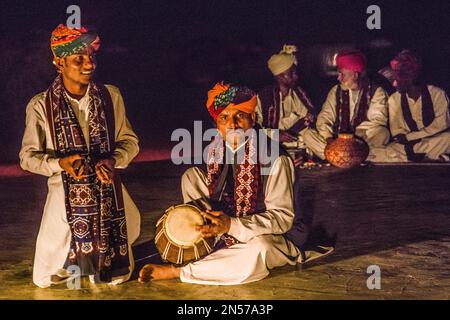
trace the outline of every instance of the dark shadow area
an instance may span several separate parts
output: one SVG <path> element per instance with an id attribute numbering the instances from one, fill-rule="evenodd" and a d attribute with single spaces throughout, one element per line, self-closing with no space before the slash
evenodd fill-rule
<path id="1" fill-rule="evenodd" d="M 447 166 L 437 167 L 407 167 L 397 166 L 392 168 L 360 167 L 346 171 L 334 170 L 328 172 L 312 171 L 305 174 L 303 181 L 303 188 L 310 188 L 313 184 L 317 189 L 317 198 L 315 202 L 316 214 L 316 221 L 313 227 L 319 227 L 314 238 L 329 237 L 337 234 L 335 253 L 313 264 L 320 263 L 331 263 L 357 256 L 370 254 L 428 240 L 437 240 L 441 238 L 450 236 L 450 215 L 448 209 L 450 196 L 447 192 L 450 173 Z"/>
<path id="2" fill-rule="evenodd" d="M 312 185 L 303 186 L 302 175 L 302 171 L 297 169 L 293 192 L 294 192 L 294 218 L 293 227 L 286 233 L 286 237 L 299 248 L 305 250 L 319 245 L 330 246 L 335 246 L 337 235 L 329 233 L 323 225 L 317 225 L 313 226 L 314 217 L 317 198 L 316 197 L 316 186 L 311 184 Z"/>
<path id="3" fill-rule="evenodd" d="M 162 264 L 166 263 L 162 260 L 160 255 L 153 240 L 149 240 L 133 246 L 133 254 L 135 262 L 135 267 L 132 275 L 130 280 L 138 280 L 139 272 L 144 265 L 149 263 L 156 264 Z"/>

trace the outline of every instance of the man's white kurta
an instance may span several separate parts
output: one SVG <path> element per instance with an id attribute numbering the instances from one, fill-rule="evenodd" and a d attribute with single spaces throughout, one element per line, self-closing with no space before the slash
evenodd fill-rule
<path id="1" fill-rule="evenodd" d="M 67 221 L 64 190 L 61 175 L 62 170 L 55 155 L 50 129 L 46 114 L 45 105 L 46 92 L 42 92 L 30 100 L 26 110 L 26 126 L 19 156 L 21 167 L 25 170 L 48 177 L 48 192 L 40 228 L 37 240 L 33 272 L 33 282 L 40 287 L 47 287 L 51 284 L 50 279 L 51 275 L 57 274 L 63 267 L 69 251 L 71 238 L 71 232 Z M 116 161 L 116 168 L 126 168 L 139 151 L 138 139 L 126 117 L 124 103 L 119 89 L 107 84 L 107 88 L 111 95 L 114 108 L 116 148 L 114 154 Z M 138 238 L 140 231 L 140 212 L 122 184 L 123 197 L 127 224 L 128 240 L 130 245 Z M 84 134 L 88 134 L 87 112 L 88 102 L 88 93 L 79 102 L 70 98 L 70 101 Z M 114 279 L 116 283 L 127 280 L 132 270 L 129 275 Z M 88 138 L 85 143 L 90 143 Z M 132 256 L 130 251 L 130 261 Z"/>
<path id="2" fill-rule="evenodd" d="M 389 98 L 388 102 L 389 112 L 389 123 L 392 136 L 400 134 L 405 134 L 408 141 L 423 139 L 413 147 L 416 153 L 425 153 L 429 159 L 438 159 L 440 155 L 450 153 L 450 133 L 448 130 L 450 126 L 449 100 L 444 90 L 429 84 L 427 87 L 430 93 L 432 103 L 434 108 L 435 118 L 431 124 L 425 127 L 423 123 L 422 110 L 422 96 L 415 101 L 407 95 L 408 104 L 413 120 L 417 123 L 418 131 L 411 131 L 404 118 L 401 105 L 401 94 L 398 92 L 393 93 Z M 371 160 L 377 162 L 401 162 L 408 161 L 404 146 L 398 143 L 391 143 L 385 148 L 377 148 Z"/>
<path id="3" fill-rule="evenodd" d="M 280 97 L 279 98 L 280 104 L 278 128 L 280 130 L 288 130 L 296 123 L 308 114 L 308 109 L 303 103 L 297 95 L 294 90 L 291 89 L 283 99 L 281 92 L 279 93 Z M 299 132 L 297 137 L 297 141 L 289 142 L 284 142 L 282 143 L 290 154 L 300 149 L 309 148 L 314 154 L 320 153 L 317 149 L 317 143 L 311 133 L 311 128 L 305 128 Z M 263 123 L 263 116 L 261 102 L 258 96 L 256 110 L 256 120 L 261 127 Z M 270 128 L 265 128 L 267 135 L 272 139 L 277 140 Z"/>
<path id="4" fill-rule="evenodd" d="M 291 159 L 286 156 L 280 156 L 274 163 L 271 169 L 264 192 L 266 211 L 243 217 L 232 217 L 230 229 L 228 233 L 241 242 L 228 248 L 218 250 L 198 261 L 190 263 L 182 268 L 180 278 L 184 282 L 215 285 L 232 285 L 246 283 L 260 280 L 268 275 L 270 269 L 288 264 L 295 265 L 299 256 L 299 251 L 297 247 L 283 236 L 292 226 L 294 217 L 293 198 L 294 166 Z M 182 188 L 183 198 L 185 202 L 209 197 L 206 173 L 197 168 L 191 168 L 182 176 Z"/>
<path id="5" fill-rule="evenodd" d="M 367 114 L 367 121 L 363 121 L 355 130 L 356 135 L 361 137 L 370 145 L 382 145 L 387 143 L 389 138 L 389 132 L 387 128 L 388 114 L 387 100 L 388 96 L 384 89 L 378 87 L 375 91 L 373 96 L 369 103 Z M 337 84 L 330 91 L 317 118 L 316 127 L 318 132 L 325 140 L 329 138 L 333 137 L 333 127 L 337 120 L 336 105 L 336 96 Z M 350 120 L 354 117 L 357 112 L 356 107 L 361 98 L 361 90 L 349 90 L 350 99 Z"/>

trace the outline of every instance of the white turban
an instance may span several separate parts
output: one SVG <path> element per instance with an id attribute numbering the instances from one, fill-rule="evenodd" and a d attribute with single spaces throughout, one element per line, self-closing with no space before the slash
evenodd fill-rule
<path id="1" fill-rule="evenodd" d="M 287 70 L 293 65 L 297 65 L 297 60 L 295 54 L 297 51 L 296 45 L 287 45 L 285 44 L 279 54 L 272 55 L 268 61 L 268 67 L 273 74 L 275 76 L 282 73 Z"/>

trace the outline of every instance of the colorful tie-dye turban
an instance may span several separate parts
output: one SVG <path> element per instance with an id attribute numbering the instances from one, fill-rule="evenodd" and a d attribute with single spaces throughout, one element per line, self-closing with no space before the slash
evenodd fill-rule
<path id="1" fill-rule="evenodd" d="M 69 28 L 61 24 L 52 32 L 51 39 L 51 49 L 54 57 L 65 57 L 82 52 L 87 48 L 91 49 L 95 52 L 99 49 L 100 45 L 100 40 L 97 34 L 93 32 L 90 32 L 87 28 L 83 27 L 79 29 L 73 28 Z"/>
<path id="2" fill-rule="evenodd" d="M 239 86 L 231 86 L 222 82 L 216 84 L 212 89 L 208 91 L 208 97 L 207 101 L 206 106 L 210 114 L 216 122 L 218 115 L 222 112 L 227 108 L 233 106 L 242 111 L 250 114 L 254 112 L 256 107 L 257 102 L 256 93 L 248 88 Z"/>

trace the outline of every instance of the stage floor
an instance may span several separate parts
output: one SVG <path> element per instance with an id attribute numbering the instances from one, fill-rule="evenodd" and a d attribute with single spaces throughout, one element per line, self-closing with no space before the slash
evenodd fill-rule
<path id="1" fill-rule="evenodd" d="M 1 209 L 0 230 L 2 237 L 0 244 L 0 299 L 255 299 L 450 299 L 450 166 L 397 166 L 361 167 L 348 171 L 328 167 L 302 171 L 302 196 L 304 209 L 314 213 L 314 226 L 337 236 L 335 253 L 304 268 L 289 266 L 273 270 L 269 277 L 261 281 L 245 285 L 220 287 L 186 284 L 176 280 L 160 281 L 142 285 L 135 280 L 118 286 L 93 285 L 83 280 L 81 290 L 69 290 L 64 284 L 45 290 L 34 286 L 31 280 L 34 247 L 46 195 L 46 177 L 33 176 L 0 178 L 0 205 Z M 152 239 L 157 218 L 171 205 L 181 203 L 180 176 L 187 166 L 175 166 L 168 162 L 132 164 L 123 175 L 123 181 L 142 213 L 142 231 L 139 243 Z M 368 290 L 366 283 L 369 276 L 366 269 L 371 265 L 378 265 L 381 271 L 381 289 Z"/>

